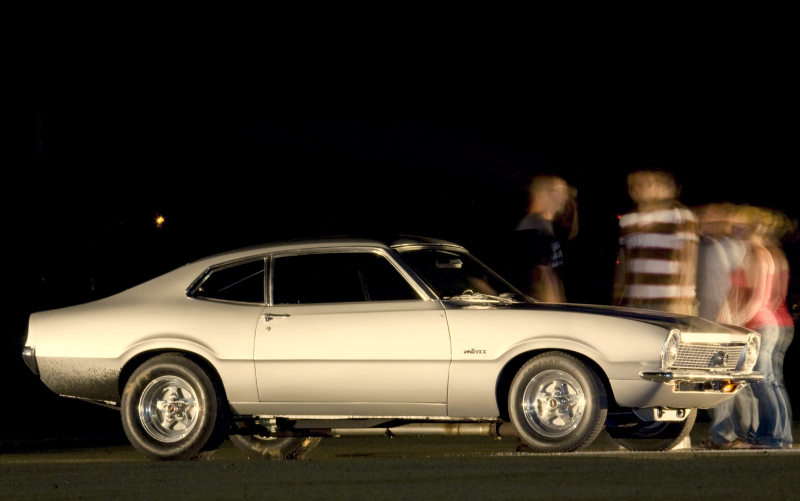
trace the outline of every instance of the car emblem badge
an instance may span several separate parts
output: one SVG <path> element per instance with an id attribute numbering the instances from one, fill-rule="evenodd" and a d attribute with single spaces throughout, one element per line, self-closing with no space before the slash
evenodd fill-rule
<path id="1" fill-rule="evenodd" d="M 712 365 L 720 367 L 727 365 L 729 358 L 728 353 L 723 351 L 719 351 L 713 356 L 712 361 Z"/>
<path id="2" fill-rule="evenodd" d="M 469 348 L 471 349 L 464 350 L 464 354 L 472 354 L 470 355 L 477 354 L 486 354 L 486 350 L 485 349 L 481 349 Z"/>

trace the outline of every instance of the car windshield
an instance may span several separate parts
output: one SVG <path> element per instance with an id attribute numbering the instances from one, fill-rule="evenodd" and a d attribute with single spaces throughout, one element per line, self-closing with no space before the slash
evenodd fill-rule
<path id="1" fill-rule="evenodd" d="M 402 257 L 412 268 L 442 300 L 454 299 L 470 301 L 494 301 L 506 303 L 530 301 L 529 299 L 489 268 L 466 252 L 457 249 L 423 248 L 404 249 L 397 249 Z"/>

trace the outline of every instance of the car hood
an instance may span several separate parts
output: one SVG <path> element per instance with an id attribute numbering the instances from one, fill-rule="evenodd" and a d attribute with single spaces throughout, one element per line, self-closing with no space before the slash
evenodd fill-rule
<path id="1" fill-rule="evenodd" d="M 560 311 L 617 317 L 640 321 L 661 326 L 669 329 L 676 328 L 684 332 L 699 332 L 708 333 L 732 331 L 745 334 L 752 331 L 746 328 L 714 322 L 703 318 L 685 315 L 680 315 L 657 311 L 622 307 L 581 304 L 551 303 L 517 303 L 510 306 L 515 309 L 555 311 Z"/>

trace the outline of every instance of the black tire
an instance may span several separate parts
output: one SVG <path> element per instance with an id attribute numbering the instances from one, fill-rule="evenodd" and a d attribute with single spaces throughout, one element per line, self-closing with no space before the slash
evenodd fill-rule
<path id="1" fill-rule="evenodd" d="M 521 440 L 533 452 L 569 452 L 579 450 L 590 444 L 602 430 L 606 419 L 608 405 L 605 387 L 595 371 L 577 358 L 563 352 L 547 352 L 533 358 L 522 366 L 512 381 L 509 391 L 509 415 Z"/>
<path id="2" fill-rule="evenodd" d="M 242 451 L 251 459 L 275 460 L 297 460 L 303 458 L 320 443 L 321 438 L 315 437 L 283 437 L 279 438 L 265 437 L 258 435 L 232 435 L 228 438 L 236 448 Z"/>
<path id="3" fill-rule="evenodd" d="M 167 460 L 176 459 L 195 459 L 214 451 L 221 445 L 227 435 L 229 419 L 226 400 L 221 385 L 215 378 L 211 377 L 198 365 L 183 355 L 171 353 L 157 356 L 145 362 L 133 372 L 123 391 L 121 405 L 121 415 L 123 428 L 133 447 L 151 459 Z"/>
<path id="4" fill-rule="evenodd" d="M 627 426 L 607 427 L 607 432 L 619 445 L 631 451 L 661 451 L 670 450 L 684 440 L 691 432 L 697 416 L 697 409 L 689 409 L 685 420 L 678 422 L 642 422 Z"/>

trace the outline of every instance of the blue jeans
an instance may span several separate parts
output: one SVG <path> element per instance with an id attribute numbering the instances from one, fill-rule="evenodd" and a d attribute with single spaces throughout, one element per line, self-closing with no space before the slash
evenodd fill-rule
<path id="1" fill-rule="evenodd" d="M 754 444 L 777 448 L 790 447 L 792 443 L 791 424 L 791 408 L 788 396 L 782 383 L 783 357 L 791 340 L 791 332 L 785 333 L 776 325 L 767 325 L 757 329 L 761 335 L 761 344 L 758 359 L 754 370 L 761 372 L 765 377 L 763 381 L 749 385 L 739 391 L 736 396 L 713 409 L 710 430 L 710 438 L 718 445 L 740 438 Z"/>
<path id="2" fill-rule="evenodd" d="M 790 447 L 792 442 L 790 414 L 788 398 L 783 397 L 775 370 L 774 363 L 776 361 L 774 356 L 781 339 L 781 328 L 776 325 L 766 325 L 757 329 L 761 334 L 761 348 L 755 370 L 763 373 L 765 377 L 763 381 L 752 385 L 752 394 L 756 404 L 749 407 L 755 411 L 755 415 L 751 417 L 745 430 L 745 438 L 748 442 L 765 446 L 777 448 Z M 786 434 L 787 427 L 789 431 L 788 438 Z"/>
<path id="3" fill-rule="evenodd" d="M 757 413 L 754 407 L 756 401 L 752 393 L 752 386 L 748 385 L 738 391 L 735 396 L 710 410 L 712 417 L 710 428 L 710 438 L 719 446 L 745 436 L 745 430 L 751 427 L 750 421 Z"/>
<path id="4" fill-rule="evenodd" d="M 792 428 L 792 408 L 788 393 L 785 386 L 784 373 L 784 361 L 787 350 L 792 341 L 794 333 L 794 329 L 792 326 L 780 327 L 778 342 L 773 353 L 773 370 L 775 377 L 778 390 L 778 395 L 782 413 L 781 415 L 782 421 L 779 425 L 776 437 L 780 440 L 784 447 L 788 447 L 793 443 Z"/>

